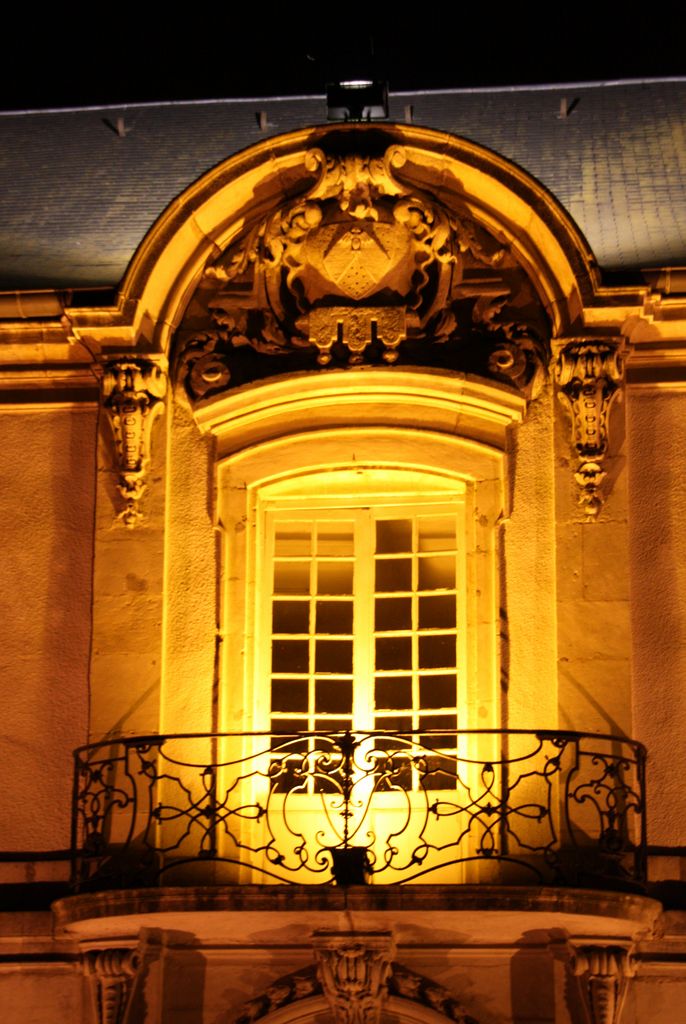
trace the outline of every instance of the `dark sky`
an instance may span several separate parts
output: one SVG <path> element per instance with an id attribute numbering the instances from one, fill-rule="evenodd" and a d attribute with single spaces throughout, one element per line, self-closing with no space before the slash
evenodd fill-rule
<path id="1" fill-rule="evenodd" d="M 291 15 L 273 15 L 260 3 L 259 14 L 234 16 L 231 5 L 197 5 L 197 18 L 191 5 L 183 5 L 183 20 L 166 4 L 154 18 L 144 0 L 137 6 L 125 4 L 76 16 L 56 4 L 52 13 L 20 16 L 14 36 L 6 36 L 0 75 L 0 110 L 246 96 L 322 94 L 327 80 L 374 75 L 388 81 L 391 91 L 684 75 L 686 56 L 682 33 L 654 26 L 654 19 L 630 20 L 617 4 L 553 4 L 527 15 L 518 4 L 504 13 L 493 4 L 434 4 L 422 19 L 420 7 L 408 22 L 365 17 L 365 4 L 318 6 L 308 18 L 308 8 L 290 5 Z M 605 8 L 621 15 L 622 21 L 602 30 L 597 27 L 597 12 Z M 321 27 L 323 16 L 338 24 L 335 31 Z"/>

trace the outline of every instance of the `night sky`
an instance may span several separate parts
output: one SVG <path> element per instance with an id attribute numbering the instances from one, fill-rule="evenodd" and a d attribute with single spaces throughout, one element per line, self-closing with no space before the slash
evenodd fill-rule
<path id="1" fill-rule="evenodd" d="M 8 110 L 172 100 L 309 94 L 322 95 L 326 82 L 363 76 L 387 80 L 392 91 L 672 76 L 686 73 L 683 33 L 648 18 L 641 25 L 616 4 L 555 4 L 544 14 L 522 14 L 523 4 L 507 14 L 490 5 L 434 4 L 424 21 L 418 14 L 408 23 L 364 16 L 366 5 L 290 6 L 293 15 L 271 15 L 263 4 L 256 16 L 234 15 L 229 5 L 183 5 L 183 22 L 166 4 L 155 18 L 142 0 L 138 7 L 123 5 L 76 16 L 60 5 L 47 14 L 20 13 L 14 34 L 5 34 L 0 84 L 0 109 Z M 623 20 L 612 28 L 597 29 L 594 18 L 605 5 Z M 320 27 L 324 16 L 338 26 L 335 31 Z"/>

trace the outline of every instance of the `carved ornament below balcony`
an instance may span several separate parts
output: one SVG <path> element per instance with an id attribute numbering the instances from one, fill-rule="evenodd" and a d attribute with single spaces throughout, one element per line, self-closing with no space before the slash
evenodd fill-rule
<path id="1" fill-rule="evenodd" d="M 583 1001 L 586 1006 L 591 1024 L 619 1024 L 621 1012 L 626 995 L 628 980 L 634 976 L 635 968 L 627 949 L 622 947 L 590 946 L 578 947 L 573 953 L 571 966 L 574 974 L 578 979 Z"/>
<path id="2" fill-rule="evenodd" d="M 108 363 L 104 369 L 102 384 L 103 409 L 106 414 L 113 434 L 118 480 L 117 487 L 125 503 L 117 518 L 128 528 L 132 528 L 143 518 L 139 505 L 147 486 L 146 478 L 150 457 L 152 425 L 162 410 L 167 381 L 166 374 L 155 364 L 144 361 L 122 361 Z"/>
<path id="3" fill-rule="evenodd" d="M 330 1006 L 335 1024 L 379 1024 L 382 1007 L 388 993 L 387 981 L 390 971 L 394 945 L 391 934 L 385 933 L 367 934 L 327 934 L 317 935 L 312 939 L 317 965 L 317 973 L 325 996 Z"/>
<path id="4" fill-rule="evenodd" d="M 560 398 L 565 402 L 572 416 L 572 443 L 577 455 L 577 465 L 574 476 L 579 489 L 579 503 L 588 516 L 596 517 L 602 506 L 601 486 L 606 476 L 603 466 L 609 443 L 609 412 L 623 379 L 623 366 L 619 341 L 580 339 L 565 344 L 559 349 L 555 369 Z"/>
<path id="5" fill-rule="evenodd" d="M 177 374 L 192 402 L 262 377 L 302 370 L 366 363 L 425 365 L 476 373 L 513 384 L 529 396 L 545 372 L 547 321 L 527 275 L 504 246 L 455 201 L 450 206 L 415 182 L 405 149 L 395 144 L 378 156 L 328 154 L 319 148 L 307 152 L 302 194 L 258 220 L 206 270 L 177 333 Z"/>
<path id="6" fill-rule="evenodd" d="M 97 1020 L 98 1024 L 123 1024 L 131 996 L 132 984 L 141 963 L 140 955 L 137 949 L 114 948 L 89 951 L 86 955 L 84 963 L 86 975 L 90 980 Z"/>
<path id="7" fill-rule="evenodd" d="M 476 1020 L 468 1014 L 460 1002 L 446 988 L 398 963 L 392 962 L 384 984 L 380 987 L 373 1000 L 371 1013 L 375 1015 L 388 997 L 395 997 L 435 1011 L 454 1024 L 477 1024 Z M 274 981 L 257 997 L 245 1003 L 235 1020 L 235 1024 L 255 1024 L 275 1011 L 300 1001 L 324 995 L 320 968 L 312 965 Z M 342 940 L 353 944 L 356 938 L 358 947 L 367 948 L 368 935 L 330 936 L 334 943 Z M 377 942 L 386 943 L 389 937 L 377 934 L 371 937 Z M 320 943 L 326 936 L 314 936 L 314 944 Z M 350 1011 L 346 1008 L 343 1015 L 347 1015 Z M 339 1019 L 334 1012 L 334 1022 Z"/>

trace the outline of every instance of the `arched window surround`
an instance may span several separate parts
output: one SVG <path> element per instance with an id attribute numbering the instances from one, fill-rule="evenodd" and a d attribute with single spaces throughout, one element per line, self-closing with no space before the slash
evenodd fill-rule
<path id="1" fill-rule="evenodd" d="M 523 416 L 523 401 L 508 390 L 477 381 L 420 371 L 358 371 L 263 384 L 208 403 L 196 416 L 216 438 L 217 523 L 223 535 L 221 599 L 222 656 L 218 726 L 226 732 L 265 728 L 264 698 L 255 700 L 256 689 L 266 685 L 256 646 L 262 579 L 260 512 L 266 498 L 280 492 L 311 494 L 318 474 L 330 481 L 354 469 L 379 474 L 403 487 L 403 480 L 436 496 L 460 495 L 463 510 L 466 612 L 465 676 L 460 727 L 500 727 L 498 643 L 498 524 L 506 513 L 509 490 L 507 448 L 509 428 Z"/>

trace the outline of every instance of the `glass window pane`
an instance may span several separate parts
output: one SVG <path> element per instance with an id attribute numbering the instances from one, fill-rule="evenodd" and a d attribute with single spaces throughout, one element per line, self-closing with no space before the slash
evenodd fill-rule
<path id="1" fill-rule="evenodd" d="M 455 587 L 455 558 L 451 556 L 429 556 L 418 559 L 418 589 L 423 590 L 451 589 Z"/>
<path id="2" fill-rule="evenodd" d="M 454 674 L 448 675 L 420 675 L 419 686 L 420 708 L 456 707 L 457 698 L 457 679 Z"/>
<path id="3" fill-rule="evenodd" d="M 292 557 L 301 556 L 306 557 L 311 554 L 311 529 L 310 524 L 299 522 L 280 523 L 276 529 L 275 538 L 275 557 Z"/>
<path id="4" fill-rule="evenodd" d="M 420 636 L 418 640 L 419 668 L 450 668 L 456 666 L 456 639 L 454 634 L 443 635 L 429 634 L 431 635 Z"/>
<path id="5" fill-rule="evenodd" d="M 436 596 L 420 596 L 418 600 L 418 625 L 420 629 L 438 628 L 451 629 L 456 628 L 456 599 L 454 595 L 440 595 Z"/>
<path id="6" fill-rule="evenodd" d="M 317 556 L 325 556 L 349 557 L 354 554 L 353 543 L 353 523 L 349 521 L 342 521 L 329 523 L 319 523 L 317 529 Z"/>
<path id="7" fill-rule="evenodd" d="M 411 677 L 378 677 L 375 682 L 375 705 L 377 709 L 388 709 L 407 710 L 412 708 L 412 682 Z"/>
<path id="8" fill-rule="evenodd" d="M 273 633 L 308 633 L 309 627 L 309 601 L 273 601 L 273 624 L 272 629 Z"/>
<path id="9" fill-rule="evenodd" d="M 446 751 L 454 749 L 456 741 L 454 736 L 447 734 L 436 734 L 434 735 L 421 735 L 418 739 L 422 746 L 432 750 L 439 750 Z"/>
<path id="10" fill-rule="evenodd" d="M 297 712 L 308 713 L 308 681 L 303 679 L 277 679 L 272 681 L 272 691 L 271 708 L 272 712 Z"/>
<path id="11" fill-rule="evenodd" d="M 274 568 L 274 594 L 289 594 L 308 595 L 310 591 L 310 562 L 276 562 Z"/>
<path id="12" fill-rule="evenodd" d="M 316 641 L 315 672 L 328 672 L 340 674 L 352 674 L 353 660 L 353 640 L 318 640 Z"/>
<path id="13" fill-rule="evenodd" d="M 317 568 L 317 594 L 346 595 L 353 594 L 353 562 L 319 562 Z"/>
<path id="14" fill-rule="evenodd" d="M 390 520 L 377 520 L 376 527 L 376 551 L 381 554 L 412 551 L 412 520 L 408 519 Z"/>
<path id="15" fill-rule="evenodd" d="M 412 599 L 408 597 L 400 598 L 377 598 L 375 605 L 375 631 L 406 630 L 412 629 Z"/>
<path id="16" fill-rule="evenodd" d="M 459 766 L 454 757 L 437 755 L 432 755 L 425 758 L 426 772 L 422 774 L 419 783 L 421 788 L 427 790 L 441 790 L 454 789 L 459 772 Z"/>
<path id="17" fill-rule="evenodd" d="M 353 634 L 353 605 L 351 601 L 317 601 L 316 608 L 316 632 L 327 634 Z"/>
<path id="18" fill-rule="evenodd" d="M 381 670 L 388 670 L 412 667 L 412 637 L 391 637 L 389 638 L 377 638 L 375 642 L 376 652 L 376 669 Z"/>
<path id="19" fill-rule="evenodd" d="M 412 731 L 412 720 L 411 716 L 395 716 L 377 715 L 375 718 L 375 729 L 388 730 L 402 733 L 406 733 Z"/>
<path id="20" fill-rule="evenodd" d="M 435 750 L 454 750 L 457 744 L 456 736 L 450 733 L 438 733 L 433 735 L 423 735 L 419 738 L 422 745 Z M 457 715 L 426 715 L 421 717 L 421 729 L 434 730 L 444 729 L 449 730 L 457 730 Z"/>
<path id="21" fill-rule="evenodd" d="M 412 563 L 410 558 L 376 560 L 376 592 L 409 591 L 412 586 Z"/>
<path id="22" fill-rule="evenodd" d="M 455 550 L 455 519 L 451 516 L 441 516 L 439 517 L 420 517 L 418 523 L 418 548 L 419 552 L 439 550 Z"/>
<path id="23" fill-rule="evenodd" d="M 307 673 L 309 668 L 309 644 L 307 640 L 275 640 L 272 645 L 272 673 Z"/>
<path id="24" fill-rule="evenodd" d="M 421 728 L 428 730 L 455 730 L 457 727 L 457 717 L 455 713 L 452 714 L 430 714 L 421 716 Z M 453 737 L 448 744 L 453 747 L 455 741 Z"/>
<path id="25" fill-rule="evenodd" d="M 272 718 L 271 723 L 271 731 L 278 734 L 304 732 L 308 730 L 307 718 L 300 719 L 288 718 Z M 307 749 L 304 745 L 298 744 L 297 747 L 287 747 L 289 751 Z"/>
<path id="26" fill-rule="evenodd" d="M 317 718 L 315 721 L 315 729 L 319 732 L 345 732 L 350 730 L 352 723 L 349 717 L 344 718 L 340 717 L 336 718 Z M 341 756 L 337 747 L 327 744 L 322 748 L 330 752 L 334 761 L 340 758 Z"/>
<path id="27" fill-rule="evenodd" d="M 315 711 L 319 714 L 352 714 L 352 699 L 353 693 L 352 680 L 339 680 L 327 678 L 328 679 L 316 679 L 315 684 Z"/>

